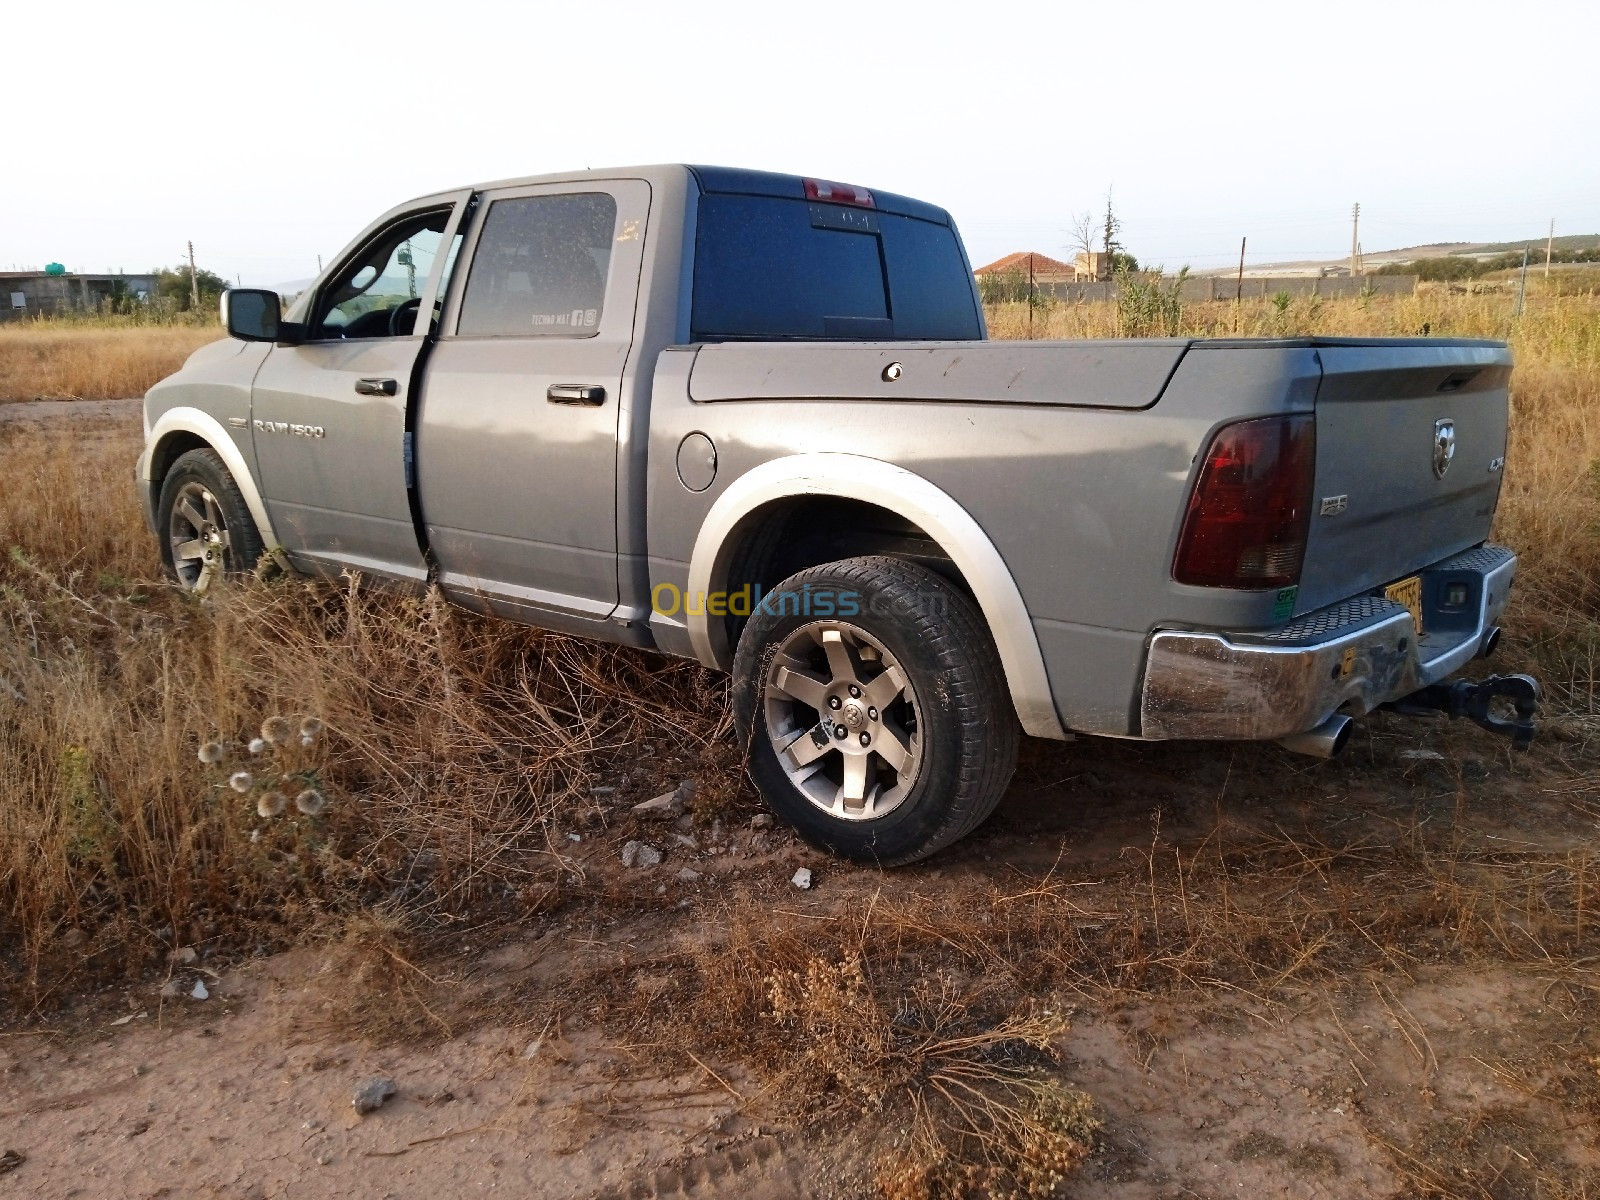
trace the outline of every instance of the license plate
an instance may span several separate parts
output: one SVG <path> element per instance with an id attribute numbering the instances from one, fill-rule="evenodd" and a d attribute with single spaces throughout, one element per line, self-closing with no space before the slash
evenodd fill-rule
<path id="1" fill-rule="evenodd" d="M 1412 576 L 1387 586 L 1384 590 L 1386 598 L 1407 608 L 1411 615 L 1415 631 L 1419 635 L 1423 632 L 1422 605 L 1422 585 L 1420 576 Z"/>

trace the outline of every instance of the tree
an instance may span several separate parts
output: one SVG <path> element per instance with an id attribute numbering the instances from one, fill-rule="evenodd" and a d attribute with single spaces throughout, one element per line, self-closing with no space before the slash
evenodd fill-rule
<path id="1" fill-rule="evenodd" d="M 1113 210 L 1112 192 L 1108 189 L 1103 217 L 1087 211 L 1076 215 L 1071 226 L 1072 246 L 1083 258 L 1084 263 L 1097 265 L 1096 277 L 1109 278 L 1119 272 L 1138 271 L 1138 263 L 1117 238 L 1123 225 Z"/>
<path id="2" fill-rule="evenodd" d="M 177 267 L 156 269 L 157 278 L 156 293 L 160 299 L 171 304 L 180 311 L 188 311 L 192 306 L 190 272 L 187 263 Z M 197 270 L 196 274 L 202 307 L 215 307 L 223 291 L 232 286 L 227 280 L 211 271 L 202 268 Z"/>
<path id="3" fill-rule="evenodd" d="M 1091 212 L 1085 212 L 1075 215 L 1071 229 L 1073 249 L 1083 256 L 1083 260 L 1086 265 L 1092 262 L 1097 248 L 1098 218 Z"/>
<path id="4" fill-rule="evenodd" d="M 1108 189 L 1105 211 L 1102 228 L 1102 250 L 1108 263 L 1114 262 L 1114 255 L 1125 248 L 1117 238 L 1123 225 L 1114 213 L 1112 199 L 1112 191 Z"/>

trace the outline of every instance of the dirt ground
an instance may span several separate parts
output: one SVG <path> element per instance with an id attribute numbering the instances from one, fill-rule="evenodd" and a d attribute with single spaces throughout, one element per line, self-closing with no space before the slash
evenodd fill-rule
<path id="1" fill-rule="evenodd" d="M 370 1008 L 353 1017 L 342 994 L 355 986 L 335 948 L 309 947 L 213 973 L 205 959 L 174 967 L 166 999 L 160 978 L 0 1040 L 0 1147 L 26 1156 L 0 1187 L 15 1196 L 450 1196 L 494 1189 L 534 1197 L 750 1196 L 841 1197 L 870 1194 L 864 1168 L 886 1131 L 861 1127 L 804 1131 L 771 1115 L 783 1108 L 737 1067 L 631 1042 L 585 1012 L 581 993 L 549 1006 L 550 985 L 596 967 L 648 989 L 654 960 L 681 938 L 717 939 L 735 894 L 798 922 L 852 920 L 885 900 L 948 896 L 952 905 L 995 885 L 1016 895 L 1050 884 L 1073 892 L 1086 922 L 1130 920 L 1121 902 L 1144 884 L 1147 846 L 1182 849 L 1281 830 L 1310 846 L 1342 827 L 1351 845 L 1379 846 L 1416 822 L 1450 824 L 1456 838 L 1521 849 L 1592 846 L 1600 820 L 1600 790 L 1571 781 L 1572 743 L 1516 759 L 1475 731 L 1380 719 L 1338 764 L 1310 764 L 1273 749 L 1099 744 L 1036 747 L 996 818 L 971 839 L 923 866 L 887 873 L 837 865 L 781 835 L 737 833 L 693 851 L 680 844 L 654 869 L 623 868 L 618 848 L 631 836 L 668 840 L 626 817 L 574 844 L 574 866 L 605 901 L 518 919 L 467 920 L 411 969 L 429 984 L 404 1002 L 441 1012 L 435 1033 L 388 1037 Z M 1178 993 L 1090 988 L 1055 998 L 1072 1010 L 1062 1073 L 1102 1107 L 1104 1136 L 1068 1193 L 1080 1197 L 1495 1195 L 1595 1196 L 1600 1053 L 1594 960 L 1545 968 L 1514 955 L 1420 962 L 1414 954 L 1385 968 L 1327 972 L 1306 986 L 1256 990 L 1203 979 Z M 376 1075 L 395 1079 L 398 1095 L 365 1118 L 352 1111 L 352 1090 Z M 788 882 L 800 864 L 817 874 L 809 892 Z M 1234 887 L 1269 886 L 1240 872 Z"/>
<path id="2" fill-rule="evenodd" d="M 275 955 L 201 943 L 154 978 L 0 1021 L 0 1197 L 450 1197 L 490 1191 L 549 1198 L 713 1197 L 842 1198 L 873 1195 L 873 1162 L 899 1132 L 887 1119 L 809 1120 L 746 1063 L 655 1038 L 652 1014 L 690 1000 L 686 952 L 712 957 L 754 921 L 822 942 L 847 925 L 867 935 L 892 911 L 900 939 L 922 913 L 948 914 L 951 957 L 918 966 L 969 987 L 985 973 L 1070 1019 L 1054 1071 L 1094 1100 L 1103 1121 L 1091 1155 L 1062 1193 L 1086 1198 L 1459 1196 L 1575 1200 L 1600 1196 L 1600 946 L 1595 907 L 1600 761 L 1589 726 L 1567 722 L 1522 756 L 1474 727 L 1381 716 L 1363 722 L 1342 759 L 1320 763 L 1268 746 L 1114 743 L 1029 744 L 1010 794 L 987 826 L 928 863 L 888 873 L 834 862 L 759 822 L 748 795 L 711 821 L 645 822 L 630 809 L 680 766 L 616 764 L 620 786 L 570 823 L 563 899 L 441 915 L 428 938 L 356 954 L 338 937 Z M 394 1080 L 396 1095 L 364 1117 L 351 1106 L 355 1089 L 378 1076 Z M 622 847 L 635 839 L 663 849 L 659 866 L 623 866 Z M 43 420 L 66 405 L 0 406 L 0 419 Z M 1011 914 L 1045 900 L 1051 919 L 1031 927 Z M 799 867 L 815 873 L 810 890 L 790 882 Z"/>
<path id="3" fill-rule="evenodd" d="M 51 400 L 34 400 L 0 404 L 0 423 L 11 422 L 27 425 L 37 425 L 57 418 L 70 418 L 76 420 L 90 420 L 100 418 L 137 418 L 141 401 L 136 399 L 55 401 Z"/>

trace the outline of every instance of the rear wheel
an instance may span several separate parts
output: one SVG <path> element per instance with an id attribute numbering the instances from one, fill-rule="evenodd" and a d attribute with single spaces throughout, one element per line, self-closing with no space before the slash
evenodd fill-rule
<path id="1" fill-rule="evenodd" d="M 241 491 L 219 455 L 209 448 L 189 451 L 178 458 L 164 479 L 156 516 L 164 561 L 183 589 L 204 593 L 226 575 L 252 572 L 263 552 L 262 540 Z"/>
<path id="2" fill-rule="evenodd" d="M 923 858 L 963 836 L 993 812 L 1013 772 L 1019 735 L 997 653 L 975 605 L 940 576 L 924 567 L 889 557 L 860 557 L 808 569 L 786 580 L 764 599 L 742 632 L 734 668 L 734 711 L 748 751 L 750 777 L 772 807 L 812 843 L 841 856 L 893 865 Z"/>

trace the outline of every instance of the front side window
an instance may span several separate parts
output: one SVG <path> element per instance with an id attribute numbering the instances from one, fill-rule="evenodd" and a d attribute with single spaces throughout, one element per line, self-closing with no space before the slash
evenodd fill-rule
<path id="1" fill-rule="evenodd" d="M 609 193 L 575 193 L 510 198 L 493 201 L 488 210 L 466 280 L 457 332 L 460 336 L 528 336 L 587 337 L 599 332 L 617 217 L 616 200 Z"/>
<path id="2" fill-rule="evenodd" d="M 380 233 L 341 268 L 321 294 L 313 337 L 346 339 L 409 335 L 414 329 L 421 296 L 443 242 L 443 233 L 450 216 L 449 208 L 405 218 Z"/>

